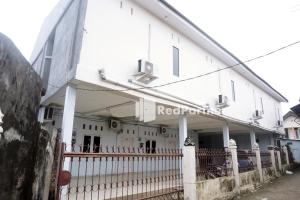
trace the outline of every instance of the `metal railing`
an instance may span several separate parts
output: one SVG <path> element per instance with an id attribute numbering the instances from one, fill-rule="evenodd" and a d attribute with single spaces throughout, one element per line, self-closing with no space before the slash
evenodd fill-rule
<path id="1" fill-rule="evenodd" d="M 207 179 L 211 179 L 219 177 L 227 176 L 232 169 L 231 164 L 231 153 L 224 149 L 209 149 L 204 148 L 196 150 L 196 171 L 197 179 L 200 180 Z"/>
<path id="2" fill-rule="evenodd" d="M 270 152 L 266 151 L 262 151 L 260 152 L 261 158 L 262 168 L 267 168 L 272 167 L 271 155 Z"/>
<path id="3" fill-rule="evenodd" d="M 92 152 L 97 153 L 89 153 L 86 148 L 72 147 L 73 152 L 63 152 L 64 161 L 69 160 L 70 165 L 70 169 L 72 176 L 71 181 L 67 186 L 61 187 L 60 191 L 61 195 L 65 199 L 114 199 L 172 199 L 179 199 L 183 198 L 182 175 L 182 153 L 180 149 L 156 149 L 148 150 L 141 148 L 109 147 L 104 148 L 100 146 L 94 147 Z M 79 152 L 84 149 L 87 152 Z"/>
<path id="4" fill-rule="evenodd" d="M 255 169 L 257 165 L 257 161 L 255 152 L 254 152 L 250 150 L 238 150 L 237 153 L 238 161 L 238 165 L 239 171 L 240 173 L 250 171 Z"/>

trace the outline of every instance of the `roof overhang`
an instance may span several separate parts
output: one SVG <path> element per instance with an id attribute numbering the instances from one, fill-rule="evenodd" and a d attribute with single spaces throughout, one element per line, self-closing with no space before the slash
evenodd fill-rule
<path id="1" fill-rule="evenodd" d="M 292 111 L 299 117 L 300 117 L 300 104 L 297 105 L 291 108 Z"/>
<path id="2" fill-rule="evenodd" d="M 255 73 L 248 67 L 244 64 L 236 57 L 207 34 L 177 10 L 169 4 L 164 0 L 155 0 L 151 1 L 139 0 L 133 0 L 138 4 L 169 25 L 183 34 L 189 38 L 197 44 L 202 48 L 206 50 L 219 59 L 228 66 L 237 66 L 233 68 L 231 68 L 243 76 L 273 97 L 280 102 L 288 102 L 287 98 L 286 98 Z"/>

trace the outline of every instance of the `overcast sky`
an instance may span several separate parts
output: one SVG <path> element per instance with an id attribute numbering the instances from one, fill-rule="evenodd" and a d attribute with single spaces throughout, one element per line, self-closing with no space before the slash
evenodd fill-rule
<path id="1" fill-rule="evenodd" d="M 176 8 L 195 23 L 203 30 L 243 61 L 260 55 L 294 42 L 300 40 L 300 0 L 225 0 L 167 0 Z M 28 60 L 43 20 L 58 1 L 59 0 L 0 0 L 0 31 L 11 38 Z M 276 89 L 289 99 L 290 103 L 282 106 L 285 113 L 288 108 L 298 103 L 300 96 L 300 86 L 299 82 L 300 70 L 300 44 L 297 45 L 262 59 L 246 64 L 268 82 Z"/>

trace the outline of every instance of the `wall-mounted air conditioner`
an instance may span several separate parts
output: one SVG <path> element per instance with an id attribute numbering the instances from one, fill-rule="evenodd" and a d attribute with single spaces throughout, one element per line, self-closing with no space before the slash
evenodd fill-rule
<path id="1" fill-rule="evenodd" d="M 153 63 L 150 62 L 146 60 L 141 59 L 139 60 L 138 61 L 138 73 L 148 74 L 149 75 L 153 75 L 154 67 Z"/>
<path id="2" fill-rule="evenodd" d="M 162 126 L 162 127 L 159 128 L 159 133 L 163 136 L 168 137 L 169 135 L 167 132 L 167 128 Z"/>
<path id="3" fill-rule="evenodd" d="M 262 119 L 262 111 L 258 110 L 255 110 L 254 115 L 253 113 L 253 117 L 255 120 Z"/>
<path id="4" fill-rule="evenodd" d="M 111 119 L 108 121 L 109 128 L 115 131 L 117 131 L 121 130 L 121 122 L 117 120 Z"/>
<path id="5" fill-rule="evenodd" d="M 224 108 L 229 106 L 229 101 L 227 96 L 221 94 L 217 96 L 219 97 L 218 98 L 216 104 L 218 108 Z"/>
<path id="6" fill-rule="evenodd" d="M 138 60 L 138 72 L 135 74 L 137 82 L 138 81 L 147 84 L 158 78 L 154 75 L 154 64 L 149 61 L 143 59 L 139 59 L 141 60 Z"/>

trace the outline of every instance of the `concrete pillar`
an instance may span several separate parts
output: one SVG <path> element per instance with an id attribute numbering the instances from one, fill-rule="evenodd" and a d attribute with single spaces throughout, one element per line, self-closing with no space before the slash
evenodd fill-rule
<path id="1" fill-rule="evenodd" d="M 179 148 L 181 148 L 181 150 L 184 146 L 184 142 L 187 137 L 187 118 L 185 114 L 184 115 L 180 115 L 179 118 Z"/>
<path id="2" fill-rule="evenodd" d="M 271 158 L 272 166 L 276 174 L 277 174 L 276 164 L 275 161 L 276 163 L 275 159 L 274 148 L 272 145 L 269 145 L 268 148 L 269 154 L 270 152 Z"/>
<path id="3" fill-rule="evenodd" d="M 279 171 L 283 170 L 282 169 L 281 156 L 280 152 L 281 151 L 277 150 L 275 152 L 277 155 L 277 160 L 279 168 Z"/>
<path id="4" fill-rule="evenodd" d="M 45 109 L 45 107 L 43 106 L 39 108 L 38 119 L 39 122 L 42 123 L 43 123 L 44 119 Z"/>
<path id="5" fill-rule="evenodd" d="M 288 151 L 286 145 L 285 147 L 284 145 L 283 150 L 285 154 L 286 162 L 287 165 L 290 165 Z"/>
<path id="6" fill-rule="evenodd" d="M 184 146 L 187 144 L 184 144 L 183 151 L 183 177 L 184 195 L 184 199 L 194 200 L 198 199 L 197 196 L 196 177 L 196 165 L 195 150 L 195 146 Z"/>
<path id="7" fill-rule="evenodd" d="M 231 152 L 232 162 L 232 166 L 233 174 L 235 182 L 235 189 L 239 194 L 240 192 L 240 181 L 238 165 L 237 150 L 236 142 L 232 139 L 230 139 L 229 144 L 228 150 Z"/>
<path id="8" fill-rule="evenodd" d="M 224 148 L 228 148 L 229 146 L 229 127 L 227 123 L 223 125 L 223 140 Z"/>
<path id="9" fill-rule="evenodd" d="M 0 108 L 0 133 L 4 133 L 3 132 L 3 126 L 2 128 L 4 114 L 2 112 Z M 1 139 L 1 134 L 0 135 L 0 141 Z"/>
<path id="10" fill-rule="evenodd" d="M 66 151 L 71 151 L 72 136 L 73 128 L 73 124 L 75 111 L 76 95 L 76 90 L 74 86 L 70 85 L 68 85 L 66 89 L 64 106 L 62 124 L 62 140 L 65 144 L 66 142 Z M 70 159 L 65 159 L 63 167 L 64 170 L 69 170 Z"/>
<path id="11" fill-rule="evenodd" d="M 251 147 L 253 147 L 254 146 L 256 142 L 256 138 L 255 133 L 253 129 L 251 129 L 250 134 Z"/>
<path id="12" fill-rule="evenodd" d="M 259 171 L 260 182 L 263 182 L 263 174 L 262 167 L 261 158 L 259 145 L 256 142 L 252 147 L 252 151 L 255 153 L 256 157 L 256 162 L 258 173 Z"/>

